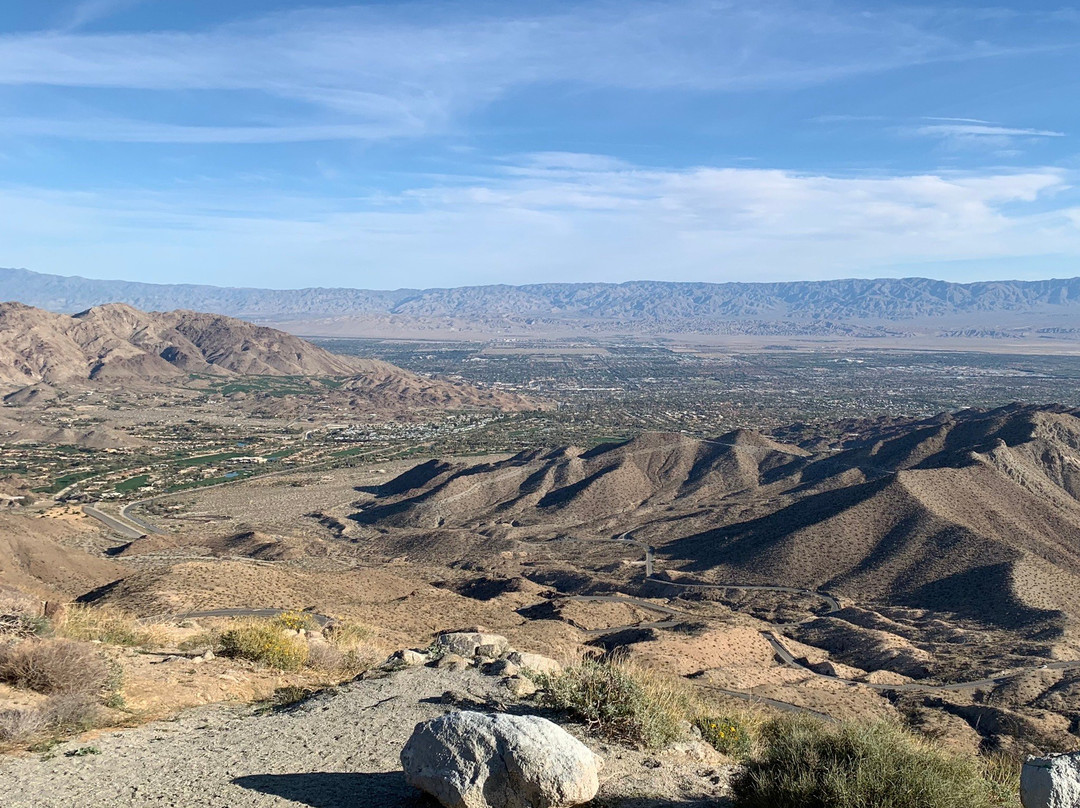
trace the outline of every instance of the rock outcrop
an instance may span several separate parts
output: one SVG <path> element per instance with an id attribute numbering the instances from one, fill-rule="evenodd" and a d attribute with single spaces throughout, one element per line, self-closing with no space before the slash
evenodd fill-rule
<path id="1" fill-rule="evenodd" d="M 537 716 L 492 715 L 473 712 L 456 712 L 419 724 L 402 751 L 401 760 L 408 783 L 436 797 L 445 808 L 559 808 L 583 804 L 597 794 L 599 760 L 586 746 L 555 724 Z"/>
<path id="2" fill-rule="evenodd" d="M 1041 758 L 1031 758 L 1024 764 L 1021 775 L 1021 800 L 1024 808 L 1075 808 L 1080 805 L 1080 753 L 1073 753 Z"/>

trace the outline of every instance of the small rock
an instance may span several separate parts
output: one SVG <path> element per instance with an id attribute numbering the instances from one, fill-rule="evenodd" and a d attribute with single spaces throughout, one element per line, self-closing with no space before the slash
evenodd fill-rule
<path id="1" fill-rule="evenodd" d="M 436 641 L 437 645 L 449 652 L 465 657 L 470 658 L 477 655 L 478 648 L 485 646 L 485 655 L 496 658 L 502 656 L 509 648 L 509 644 L 505 637 L 499 635 L 480 632 L 451 632 L 439 636 Z"/>
<path id="2" fill-rule="evenodd" d="M 527 677 L 520 675 L 514 675 L 504 679 L 503 684 L 512 695 L 519 698 L 525 698 L 536 693 L 539 689 L 535 682 Z"/>
<path id="3" fill-rule="evenodd" d="M 1023 808 L 1074 808 L 1080 804 L 1080 753 L 1071 753 L 1042 758 L 1034 757 L 1030 758 L 1024 763 L 1021 774 L 1020 795 Z"/>
<path id="4" fill-rule="evenodd" d="M 473 699 L 463 692 L 454 690 L 446 690 L 442 695 L 440 699 L 442 703 L 457 706 L 475 703 Z"/>
<path id="5" fill-rule="evenodd" d="M 508 659 L 523 669 L 533 670 L 539 673 L 551 675 L 562 672 L 563 666 L 559 662 L 551 658 L 537 654 L 516 651 L 508 654 Z"/>
<path id="6" fill-rule="evenodd" d="M 429 655 L 410 649 L 403 649 L 395 652 L 390 659 L 399 661 L 407 666 L 416 666 L 426 664 L 430 659 Z"/>
<path id="7" fill-rule="evenodd" d="M 496 659 L 482 666 L 482 670 L 485 674 L 495 676 L 514 676 L 520 673 L 520 667 L 506 659 Z"/>
<path id="8" fill-rule="evenodd" d="M 536 716 L 489 715 L 473 712 L 456 712 L 418 724 L 401 753 L 401 760 L 408 783 L 434 796 L 446 808 L 563 808 L 588 802 L 597 794 L 599 760 L 586 746 L 552 722 Z"/>
<path id="9" fill-rule="evenodd" d="M 216 658 L 212 650 L 208 650 L 200 657 L 204 661 L 210 661 Z"/>
<path id="10" fill-rule="evenodd" d="M 446 653 L 435 662 L 435 667 L 441 669 L 447 669 L 453 671 L 460 671 L 469 667 L 469 662 L 461 656 L 455 653 Z"/>

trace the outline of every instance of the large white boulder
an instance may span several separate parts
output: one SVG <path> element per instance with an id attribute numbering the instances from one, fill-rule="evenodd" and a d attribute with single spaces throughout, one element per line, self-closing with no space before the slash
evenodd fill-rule
<path id="1" fill-rule="evenodd" d="M 434 796 L 446 808 L 560 808 L 589 802 L 597 793 L 599 760 L 586 746 L 555 724 L 537 716 L 516 716 L 470 712 L 456 712 L 418 724 L 401 753 L 401 760 L 407 780 L 410 784 Z"/>
<path id="2" fill-rule="evenodd" d="M 466 658 L 471 658 L 477 655 L 478 649 L 485 648 L 485 656 L 498 657 L 506 653 L 509 649 L 509 644 L 506 638 L 500 635 L 481 632 L 450 632 L 439 635 L 435 643 L 446 652 L 454 653 Z"/>
<path id="3" fill-rule="evenodd" d="M 1029 758 L 1022 768 L 1021 779 L 1021 802 L 1025 808 L 1080 808 L 1080 753 L 1071 753 L 1042 758 Z"/>

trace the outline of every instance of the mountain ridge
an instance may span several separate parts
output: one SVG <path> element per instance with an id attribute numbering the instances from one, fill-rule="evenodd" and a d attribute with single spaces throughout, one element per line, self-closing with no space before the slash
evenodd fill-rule
<path id="1" fill-rule="evenodd" d="M 312 321 L 342 322 L 357 317 L 365 330 L 405 328 L 417 325 L 464 330 L 497 330 L 512 327 L 524 331 L 562 328 L 605 331 L 629 326 L 716 333 L 899 336 L 907 323 L 928 321 L 948 336 L 1008 336 L 1009 327 L 1035 329 L 1046 338 L 1080 332 L 1072 323 L 1080 312 L 1080 277 L 1029 281 L 984 281 L 964 284 L 923 278 L 893 278 L 755 283 L 632 281 L 621 283 L 548 283 L 424 289 L 373 290 L 340 288 L 312 288 L 281 290 L 182 284 L 171 285 L 50 275 L 19 269 L 0 269 L 2 296 L 54 311 L 75 312 L 105 301 L 120 301 L 144 309 L 181 307 L 273 322 Z M 998 315 L 1013 318 L 1002 324 Z"/>
<path id="2" fill-rule="evenodd" d="M 377 498 L 351 517 L 362 525 L 389 526 L 433 536 L 454 531 L 525 540 L 557 540 L 566 536 L 609 539 L 632 531 L 635 540 L 655 545 L 659 568 L 713 582 L 785 585 L 832 592 L 863 602 L 885 602 L 952 612 L 1008 629 L 1041 625 L 1053 634 L 1068 630 L 1070 642 L 1080 642 L 1080 439 L 1080 411 L 1057 406 L 1013 405 L 992 410 L 969 410 L 871 428 L 824 450 L 810 451 L 753 433 L 733 433 L 708 440 L 675 433 L 647 433 L 620 444 L 524 452 L 507 460 L 478 464 L 432 463 L 387 482 Z"/>

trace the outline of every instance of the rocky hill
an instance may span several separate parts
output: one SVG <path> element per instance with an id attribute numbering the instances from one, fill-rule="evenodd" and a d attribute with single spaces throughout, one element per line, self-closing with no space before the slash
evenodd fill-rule
<path id="1" fill-rule="evenodd" d="M 119 303 L 96 306 L 72 316 L 61 315 L 17 303 L 0 303 L 0 382 L 16 388 L 39 383 L 62 384 L 77 381 L 160 380 L 193 373 L 221 375 L 298 375 L 345 376 L 364 371 L 367 363 L 334 355 L 285 333 L 226 317 L 183 310 L 147 313 Z"/>
<path id="2" fill-rule="evenodd" d="M 360 524 L 433 532 L 459 530 L 518 539 L 613 538 L 626 532 L 657 547 L 658 565 L 710 582 L 783 585 L 835 592 L 861 602 L 885 603 L 950 612 L 1008 629 L 1041 627 L 1055 635 L 1080 623 L 1080 413 L 1062 408 L 1016 405 L 992 411 L 968 411 L 926 419 L 864 425 L 827 447 L 787 445 L 744 430 L 707 441 L 676 434 L 647 434 L 623 444 L 524 453 L 505 461 L 477 466 L 429 462 L 384 485 L 378 499 L 353 516 Z"/>
<path id="3" fill-rule="evenodd" d="M 521 398 L 460 383 L 426 378 L 381 361 L 338 356 L 287 333 L 221 315 L 190 311 L 144 312 L 122 303 L 103 304 L 70 316 L 15 303 L 0 303 L 0 392 L 7 392 L 6 402 L 18 404 L 49 397 L 51 388 L 91 384 L 135 386 L 158 386 L 196 374 L 206 376 L 339 377 L 340 383 L 328 394 L 357 406 L 381 408 L 411 407 L 446 408 L 478 406 L 520 410 L 528 405 Z"/>
<path id="4" fill-rule="evenodd" d="M 913 330 L 944 337 L 1016 338 L 1020 334 L 1047 339 L 1075 338 L 1080 331 L 1075 324 L 1080 308 L 1080 278 L 1033 281 L 1000 281 L 964 284 L 917 278 L 768 283 L 681 283 L 655 282 L 507 285 L 418 290 L 303 289 L 293 290 L 243 289 L 193 285 L 163 285 L 38 274 L 26 270 L 0 269 L 0 285 L 6 297 L 55 311 L 74 312 L 109 301 L 121 301 L 146 309 L 180 306 L 270 322 L 291 323 L 288 328 L 299 333 L 332 335 L 385 334 L 440 330 L 483 333 L 631 333 L 641 328 L 676 333 L 888 337 L 905 336 Z"/>

